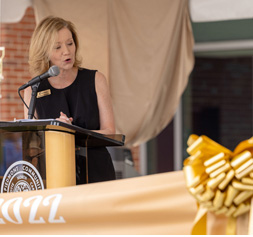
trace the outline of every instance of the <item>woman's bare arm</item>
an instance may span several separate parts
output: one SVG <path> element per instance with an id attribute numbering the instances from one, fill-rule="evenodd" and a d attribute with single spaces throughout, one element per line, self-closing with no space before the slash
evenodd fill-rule
<path id="1" fill-rule="evenodd" d="M 105 77 L 102 73 L 98 72 L 96 72 L 95 80 L 95 84 L 97 96 L 99 112 L 100 122 L 100 130 L 96 130 L 95 132 L 98 132 L 104 134 L 114 134 L 115 132 L 115 127 L 113 111 L 110 93 L 109 87 L 107 81 Z"/>

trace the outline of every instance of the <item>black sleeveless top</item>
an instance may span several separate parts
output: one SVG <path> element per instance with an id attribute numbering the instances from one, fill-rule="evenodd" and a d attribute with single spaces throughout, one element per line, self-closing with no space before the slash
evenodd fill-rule
<path id="1" fill-rule="evenodd" d="M 36 110 L 39 119 L 54 119 L 60 117 L 60 113 L 61 111 L 69 117 L 73 118 L 72 124 L 90 130 L 100 130 L 99 112 L 95 87 L 95 77 L 96 71 L 82 68 L 79 68 L 75 81 L 67 87 L 62 89 L 57 89 L 51 86 L 48 80 L 43 80 L 39 86 L 37 96 L 43 91 L 50 91 L 50 94 L 36 99 Z M 88 148 L 88 177 L 89 183 L 110 180 L 115 179 L 115 173 L 110 155 L 105 147 L 101 147 L 97 148 Z M 84 157 L 76 156 L 77 170 L 77 184 L 85 183 L 86 178 L 86 170 L 85 166 L 86 162 Z"/>

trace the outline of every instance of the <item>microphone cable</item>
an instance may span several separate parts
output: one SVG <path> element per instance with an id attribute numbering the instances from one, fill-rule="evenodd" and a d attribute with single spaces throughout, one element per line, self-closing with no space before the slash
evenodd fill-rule
<path id="1" fill-rule="evenodd" d="M 20 93 L 20 91 L 22 90 L 18 89 L 18 94 L 21 100 L 28 110 L 29 112 L 29 107 L 24 100 Z M 34 115 L 32 116 L 36 119 L 38 118 Z"/>

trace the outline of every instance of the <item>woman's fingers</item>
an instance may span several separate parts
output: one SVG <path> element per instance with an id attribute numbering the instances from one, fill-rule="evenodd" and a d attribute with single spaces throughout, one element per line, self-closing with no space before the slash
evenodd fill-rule
<path id="1" fill-rule="evenodd" d="M 66 114 L 62 112 L 60 112 L 60 117 L 56 119 L 56 120 L 67 123 L 71 124 L 73 120 L 73 118 L 72 117 L 68 118 Z"/>

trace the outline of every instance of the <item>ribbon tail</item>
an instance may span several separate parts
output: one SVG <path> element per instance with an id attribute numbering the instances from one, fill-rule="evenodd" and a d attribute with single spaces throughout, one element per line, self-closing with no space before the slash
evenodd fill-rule
<path id="1" fill-rule="evenodd" d="M 248 233 L 249 235 L 253 235 L 253 196 L 251 199 L 251 204 L 249 216 L 249 228 Z"/>
<path id="2" fill-rule="evenodd" d="M 206 228 L 207 220 L 207 209 L 200 206 L 198 210 L 197 214 L 194 221 L 194 226 L 193 226 L 191 234 L 194 235 L 206 235 L 207 227 Z"/>
<path id="3" fill-rule="evenodd" d="M 231 216 L 229 217 L 228 217 L 226 229 L 226 235 L 236 235 L 236 231 L 237 219 Z"/>

